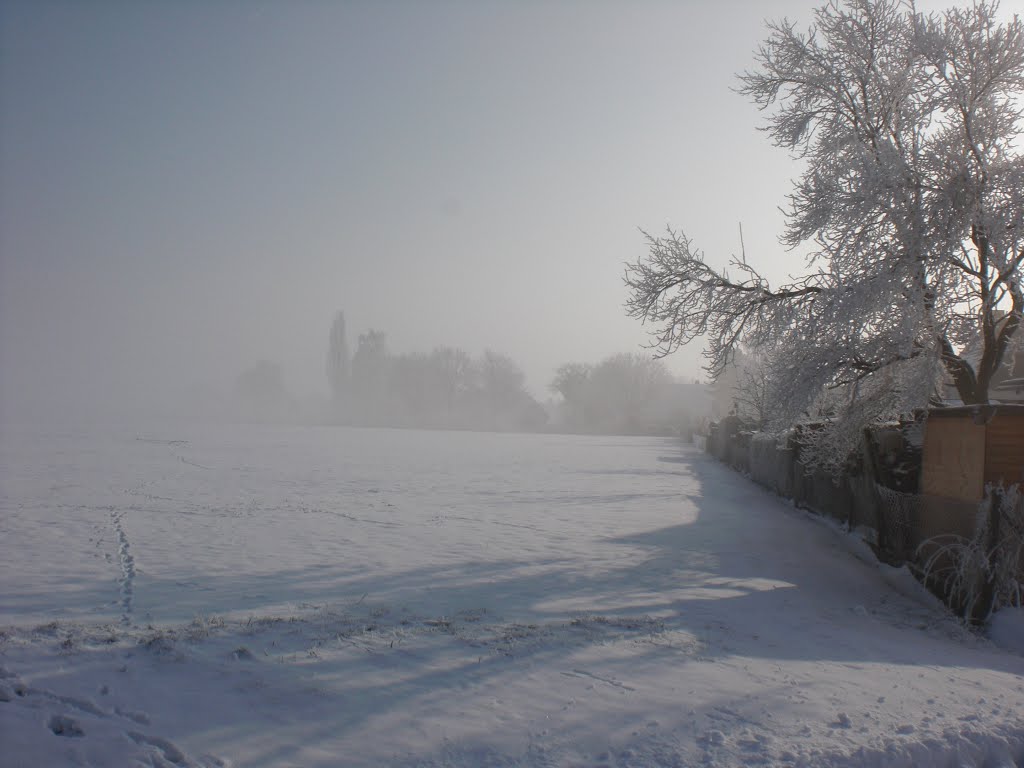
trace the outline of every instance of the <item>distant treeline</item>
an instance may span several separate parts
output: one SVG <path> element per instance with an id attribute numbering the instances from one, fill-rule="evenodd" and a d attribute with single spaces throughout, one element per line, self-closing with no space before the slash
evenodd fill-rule
<path id="1" fill-rule="evenodd" d="M 540 431 L 549 419 L 545 408 L 526 391 L 524 372 L 511 358 L 489 350 L 476 359 L 458 347 L 439 346 L 429 353 L 394 354 L 389 350 L 385 332 L 372 330 L 359 335 L 354 353 L 349 354 L 343 313 L 337 313 L 330 335 L 327 371 L 332 397 L 332 418 L 335 422 L 364 426 L 391 426 L 431 428 Z"/>
<path id="2" fill-rule="evenodd" d="M 571 363 L 560 366 L 548 388 L 554 397 L 543 405 L 526 390 L 524 370 L 510 357 L 488 350 L 476 357 L 455 346 L 438 346 L 428 353 L 395 353 L 389 350 L 386 333 L 374 329 L 358 335 L 354 352 L 350 351 L 343 312 L 337 313 L 329 334 L 326 372 L 330 390 L 328 401 L 295 401 L 287 391 L 281 366 L 263 361 L 244 371 L 236 381 L 233 402 L 235 417 L 251 421 L 295 421 L 368 426 L 509 431 L 559 431 L 600 434 L 686 434 L 699 425 L 711 412 L 708 386 L 674 378 L 661 361 L 637 353 L 613 355 L 597 363 Z"/>
<path id="3" fill-rule="evenodd" d="M 550 386 L 562 398 L 555 409 L 554 422 L 559 428 L 575 432 L 615 434 L 690 434 L 710 413 L 710 393 L 708 387 L 695 381 L 688 382 L 672 376 L 662 361 L 637 353 L 624 353 L 609 357 L 596 364 L 578 363 L 565 364 L 558 369 Z"/>

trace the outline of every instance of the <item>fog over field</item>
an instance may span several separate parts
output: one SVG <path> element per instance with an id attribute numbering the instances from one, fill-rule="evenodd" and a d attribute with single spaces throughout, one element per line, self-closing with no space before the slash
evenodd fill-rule
<path id="1" fill-rule="evenodd" d="M 263 359 L 281 365 L 289 391 L 299 398 L 327 392 L 324 368 L 328 329 L 336 311 L 345 310 L 351 335 L 381 329 L 400 353 L 451 345 L 477 355 L 490 347 L 523 366 L 530 391 L 541 400 L 557 366 L 636 350 L 646 333 L 623 313 L 622 265 L 644 249 L 639 231 L 684 225 L 716 264 L 739 252 L 741 221 L 747 250 L 779 278 L 802 263 L 775 243 L 783 222 L 777 207 L 793 177 L 791 160 L 751 129 L 759 119 L 757 108 L 730 90 L 762 37 L 764 17 L 809 18 L 808 2 L 735 0 L 729 4 L 680 3 L 271 3 L 164 4 L 7 2 L 0 11 L 0 400 L 4 417 L 67 412 L 88 416 L 170 410 L 228 391 L 241 371 Z M 670 358 L 671 370 L 689 379 L 701 376 L 697 349 Z"/>
<path id="2" fill-rule="evenodd" d="M 774 203 L 786 189 L 789 160 L 750 131 L 757 109 L 728 90 L 761 36 L 763 15 L 805 13 L 805 2 L 739 2 L 718 10 L 704 3 L 518 5 L 493 3 L 217 3 L 210 6 L 7 2 L 0 11 L 0 400 L 3 418 L 74 415 L 88 418 L 178 410 L 230 391 L 238 374 L 263 359 L 281 366 L 289 392 L 300 398 L 328 392 L 324 371 L 328 331 L 336 310 L 346 311 L 353 350 L 357 334 L 379 328 L 398 352 L 428 352 L 437 345 L 455 345 L 476 356 L 491 347 L 522 365 L 532 394 L 542 399 L 557 366 L 636 350 L 645 332 L 623 314 L 622 264 L 643 248 L 637 227 L 656 230 L 685 218 L 708 251 L 723 261 L 738 250 L 741 218 L 749 251 L 786 260 L 774 240 L 781 222 Z M 670 359 L 671 370 L 690 379 L 701 376 L 697 351 Z"/>

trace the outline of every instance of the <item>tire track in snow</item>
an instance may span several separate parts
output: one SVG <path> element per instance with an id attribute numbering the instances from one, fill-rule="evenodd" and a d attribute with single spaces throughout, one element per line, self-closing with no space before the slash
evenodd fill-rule
<path id="1" fill-rule="evenodd" d="M 121 572 L 120 585 L 121 623 L 127 626 L 132 623 L 135 571 L 134 558 L 130 551 L 130 545 L 122 521 L 125 511 L 111 510 L 110 515 L 116 535 L 118 544 L 118 555 Z"/>

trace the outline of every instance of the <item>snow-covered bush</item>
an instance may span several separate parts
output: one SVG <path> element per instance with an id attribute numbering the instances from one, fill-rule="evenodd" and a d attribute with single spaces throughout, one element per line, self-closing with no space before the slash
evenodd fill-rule
<path id="1" fill-rule="evenodd" d="M 926 540 L 918 548 L 919 555 L 926 557 L 924 567 L 925 581 L 941 588 L 952 606 L 965 618 L 979 624 L 988 620 L 994 611 L 1004 607 L 1024 608 L 1024 498 L 1018 485 L 1007 488 L 988 486 L 986 497 L 978 507 L 973 536 L 945 535 Z"/>

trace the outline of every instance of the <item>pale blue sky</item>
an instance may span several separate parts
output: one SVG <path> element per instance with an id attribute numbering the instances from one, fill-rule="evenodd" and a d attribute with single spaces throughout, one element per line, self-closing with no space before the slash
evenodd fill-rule
<path id="1" fill-rule="evenodd" d="M 801 259 L 778 248 L 779 206 L 797 167 L 757 131 L 758 111 L 729 90 L 763 35 L 764 17 L 809 21 L 813 2 L 799 0 L 711 2 L 278 2 L 6 2 L 0 13 L 0 395 L 8 410 L 20 408 L 25 396 L 124 402 L 166 397 L 191 386 L 227 388 L 240 369 L 260 358 L 280 362 L 296 395 L 325 390 L 323 364 L 329 324 L 336 309 L 345 309 L 352 335 L 373 326 L 388 331 L 393 348 L 412 351 L 447 342 L 477 354 L 487 345 L 517 358 L 539 396 L 557 364 L 635 349 L 646 335 L 623 311 L 622 264 L 644 252 L 638 228 L 684 227 L 717 263 L 739 250 L 737 224 L 742 220 L 749 257 L 777 276 L 800 268 Z M 699 375 L 696 350 L 671 360 L 675 371 Z M 1024 0 L 1001 7 L 1020 11 Z"/>

